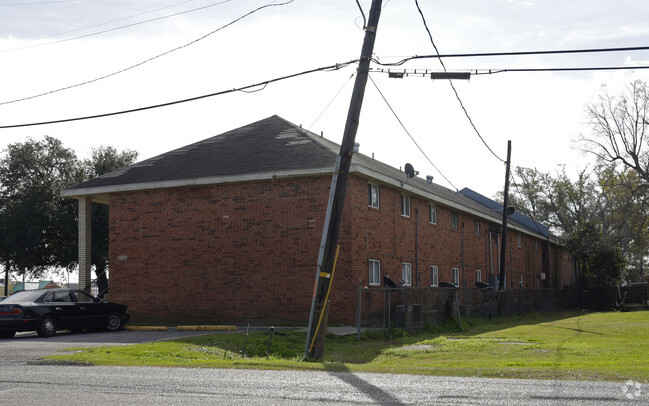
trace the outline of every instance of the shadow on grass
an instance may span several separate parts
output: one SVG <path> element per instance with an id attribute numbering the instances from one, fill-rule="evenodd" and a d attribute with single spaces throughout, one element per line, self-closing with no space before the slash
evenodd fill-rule
<path id="1" fill-rule="evenodd" d="M 471 319 L 467 322 L 463 321 L 463 331 L 458 330 L 449 332 L 449 333 L 469 336 L 473 336 L 519 326 L 529 326 L 547 323 L 583 316 L 588 313 L 578 310 L 567 310 L 567 311 L 535 313 L 524 315 L 497 317 L 490 319 Z M 454 324 L 457 326 L 457 322 Z"/>

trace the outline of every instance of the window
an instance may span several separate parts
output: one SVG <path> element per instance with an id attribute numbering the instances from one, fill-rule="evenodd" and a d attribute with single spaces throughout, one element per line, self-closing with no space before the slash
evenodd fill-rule
<path id="1" fill-rule="evenodd" d="M 84 292 L 78 291 L 77 291 L 72 294 L 76 296 L 77 302 L 91 303 L 95 302 L 95 301 L 94 297 Z"/>
<path id="2" fill-rule="evenodd" d="M 378 260 L 370 259 L 369 262 L 369 284 L 372 285 L 380 285 L 380 280 L 381 276 L 380 271 L 380 261 Z"/>
<path id="3" fill-rule="evenodd" d="M 479 237 L 480 235 L 480 223 L 478 219 L 474 219 L 474 235 Z"/>
<path id="4" fill-rule="evenodd" d="M 459 278 L 459 268 L 452 268 L 453 278 L 453 283 L 455 286 L 459 286 L 460 283 Z"/>
<path id="5" fill-rule="evenodd" d="M 439 283 L 439 275 L 438 266 L 432 265 L 430 266 L 431 276 L 431 286 L 437 287 Z"/>
<path id="6" fill-rule="evenodd" d="M 519 274 L 519 287 L 522 288 L 523 288 L 523 275 L 521 274 Z"/>
<path id="7" fill-rule="evenodd" d="M 403 263 L 402 266 L 402 273 L 403 285 L 406 286 L 412 286 L 412 267 L 411 263 Z"/>
<path id="8" fill-rule="evenodd" d="M 369 183 L 368 184 L 368 205 L 371 207 L 375 208 L 379 208 L 379 186 L 375 184 Z"/>
<path id="9" fill-rule="evenodd" d="M 402 195 L 401 202 L 401 215 L 405 217 L 410 217 L 410 196 L 406 195 Z"/>
<path id="10" fill-rule="evenodd" d="M 519 234 L 517 238 L 518 246 L 518 248 L 521 248 L 522 246 L 522 236 Z"/>
<path id="11" fill-rule="evenodd" d="M 432 204 L 430 204 L 429 207 L 429 223 L 433 224 L 437 224 L 437 216 L 436 205 Z"/>
<path id="12" fill-rule="evenodd" d="M 476 282 L 482 282 L 481 270 L 476 270 Z"/>
<path id="13" fill-rule="evenodd" d="M 452 211 L 451 214 L 451 229 L 454 230 L 458 230 L 458 213 Z"/>

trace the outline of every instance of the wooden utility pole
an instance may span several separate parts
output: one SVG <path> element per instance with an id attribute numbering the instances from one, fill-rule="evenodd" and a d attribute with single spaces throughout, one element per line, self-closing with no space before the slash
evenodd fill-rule
<path id="1" fill-rule="evenodd" d="M 510 171 L 511 153 L 511 141 L 508 141 L 508 145 L 506 167 L 506 173 L 503 208 L 502 219 L 501 246 L 499 276 L 499 289 L 504 291 L 505 285 L 505 271 L 506 249 L 507 220 L 508 214 L 508 200 Z"/>
<path id="2" fill-rule="evenodd" d="M 314 293 L 313 297 L 305 350 L 305 358 L 313 354 L 313 348 L 317 347 L 323 349 L 325 334 L 320 334 L 316 337 L 316 330 L 326 329 L 327 321 L 325 316 L 327 312 L 323 312 L 331 281 L 331 275 L 335 264 L 336 248 L 341 220 L 350 166 L 354 150 L 355 139 L 359 123 L 359 118 L 369 71 L 370 60 L 372 56 L 381 9 L 382 0 L 373 0 L 370 11 L 356 77 L 349 108 L 339 155 L 336 161 L 332 183 L 332 189 L 327 210 L 318 260 Z M 315 336 L 317 341 L 315 346 L 311 346 Z"/>

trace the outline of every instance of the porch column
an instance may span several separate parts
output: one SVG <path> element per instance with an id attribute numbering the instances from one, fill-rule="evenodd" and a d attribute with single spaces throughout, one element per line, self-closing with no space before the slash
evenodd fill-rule
<path id="1" fill-rule="evenodd" d="M 81 197 L 79 201 L 78 239 L 78 251 L 79 273 L 79 289 L 85 290 L 90 292 L 91 272 L 91 223 L 92 203 L 90 197 Z"/>

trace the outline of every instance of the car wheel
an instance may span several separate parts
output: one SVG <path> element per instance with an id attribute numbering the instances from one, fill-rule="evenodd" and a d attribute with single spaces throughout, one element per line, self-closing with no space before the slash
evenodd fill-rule
<path id="1" fill-rule="evenodd" d="M 116 313 L 111 313 L 107 318 L 106 329 L 109 331 L 117 331 L 121 329 L 122 325 L 122 320 L 120 314 Z"/>
<path id="2" fill-rule="evenodd" d="M 3 330 L 5 331 L 0 331 L 0 338 L 5 338 L 7 339 L 12 338 L 15 336 L 16 332 L 15 330 Z"/>
<path id="3" fill-rule="evenodd" d="M 37 330 L 37 334 L 41 337 L 50 337 L 55 335 L 57 330 L 57 325 L 56 320 L 50 316 L 46 316 L 41 319 L 40 325 Z"/>

